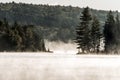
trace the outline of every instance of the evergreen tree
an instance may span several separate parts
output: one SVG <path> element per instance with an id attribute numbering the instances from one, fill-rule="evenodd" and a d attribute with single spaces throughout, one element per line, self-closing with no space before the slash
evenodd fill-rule
<path id="1" fill-rule="evenodd" d="M 0 51 L 46 51 L 44 40 L 39 34 L 38 36 L 38 33 L 34 31 L 35 27 L 32 25 L 28 25 L 22 26 L 17 23 L 17 22 L 16 20 L 12 26 L 9 25 L 9 24 L 6 18 L 2 21 L 4 22 L 0 21 L 0 38 L 1 42 L 0 45 L 4 46 L 0 48 Z"/>
<path id="2" fill-rule="evenodd" d="M 44 39 L 41 39 L 41 51 L 46 51 Z"/>
<path id="3" fill-rule="evenodd" d="M 4 18 L 4 28 L 3 26 L 4 33 L 8 33 L 9 31 L 9 26 L 8 22 L 6 18 Z"/>
<path id="4" fill-rule="evenodd" d="M 2 34 L 3 30 L 3 23 L 4 22 L 0 21 L 0 34 Z"/>
<path id="5" fill-rule="evenodd" d="M 81 15 L 80 21 L 81 21 L 79 25 L 76 29 L 76 36 L 77 34 L 76 38 L 76 42 L 78 45 L 78 47 L 77 48 L 82 50 L 82 52 L 83 54 L 86 50 L 88 52 L 90 49 L 90 44 L 91 46 L 90 41 L 90 22 L 92 18 L 91 19 L 91 15 L 89 11 L 89 7 L 88 7 L 84 8 L 84 9 L 82 13 L 82 17 Z"/>
<path id="6" fill-rule="evenodd" d="M 117 14 L 115 20 L 115 28 L 114 32 L 115 36 L 115 53 L 119 53 L 118 52 L 120 45 L 120 35 L 119 37 L 120 33 L 120 22 L 119 18 L 120 18 L 117 10 Z"/>
<path id="7" fill-rule="evenodd" d="M 99 51 L 100 43 L 100 39 L 102 35 L 101 36 L 100 27 L 100 23 L 96 17 L 95 15 L 93 18 L 91 32 L 91 40 L 93 49 L 93 53 L 94 52 L 98 53 Z"/>
<path id="8" fill-rule="evenodd" d="M 107 14 L 107 19 L 104 26 L 104 33 L 105 43 L 105 48 L 104 46 L 105 50 L 106 53 L 110 52 L 110 50 L 113 50 L 113 47 L 115 43 L 115 33 L 114 35 L 115 27 L 115 22 L 114 17 L 111 10 L 110 12 L 109 10 L 108 16 Z"/>

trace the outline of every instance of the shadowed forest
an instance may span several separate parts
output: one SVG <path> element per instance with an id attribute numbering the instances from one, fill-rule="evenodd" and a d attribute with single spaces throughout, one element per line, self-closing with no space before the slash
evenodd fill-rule
<path id="1" fill-rule="evenodd" d="M 111 11 L 97 10 L 89 8 L 90 7 L 83 8 L 68 6 L 62 6 L 58 5 L 54 6 L 46 5 L 37 5 L 33 4 L 17 3 L 14 2 L 10 3 L 0 3 L 0 51 L 47 51 L 46 49 L 44 40 L 53 41 L 57 42 L 58 41 L 64 42 L 67 43 L 70 41 L 77 43 L 78 47 L 78 54 L 97 53 L 101 53 L 108 54 L 112 51 L 114 54 L 118 54 L 119 50 L 120 39 L 119 34 L 120 36 L 120 22 L 119 17 L 120 13 L 117 11 Z M 104 50 L 100 50 L 101 43 L 105 44 L 104 45 Z"/>
<path id="2" fill-rule="evenodd" d="M 5 19 L 2 21 L 0 21 L 0 42 L 1 40 L 0 45 L 1 45 L 0 47 L 0 51 L 18 51 L 16 52 L 20 51 L 24 52 L 22 51 L 46 51 L 45 47 L 44 40 L 40 35 L 35 32 L 35 29 L 33 25 L 24 25 L 22 26 L 20 25 L 16 22 L 14 22 L 14 24 L 10 26 L 8 23 L 9 22 Z"/>
<path id="3" fill-rule="evenodd" d="M 79 45 L 78 46 L 77 48 L 82 51 L 79 51 L 78 54 L 84 53 L 88 54 L 89 53 L 97 53 L 97 55 L 100 51 L 101 53 L 100 48 L 101 44 L 99 43 L 103 42 L 104 46 L 104 50 L 102 52 L 106 54 L 112 54 L 110 53 L 117 54 L 119 53 L 120 37 L 119 38 L 120 33 L 120 24 L 119 15 L 117 11 L 116 10 L 117 14 L 115 16 L 112 11 L 109 11 L 106 17 L 106 19 L 104 23 L 102 33 L 100 27 L 100 22 L 98 18 L 97 19 L 96 14 L 94 14 L 90 13 L 90 11 L 89 7 L 85 7 L 83 11 L 81 16 L 80 17 L 80 21 L 79 26 L 77 26 L 76 30 L 76 34 L 77 34 L 75 42 Z"/>

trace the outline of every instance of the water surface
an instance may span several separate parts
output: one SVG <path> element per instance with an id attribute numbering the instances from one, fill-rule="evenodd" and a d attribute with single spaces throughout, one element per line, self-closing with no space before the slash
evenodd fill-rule
<path id="1" fill-rule="evenodd" d="M 108 55 L 84 55 L 66 54 L 57 54 L 47 53 L 49 54 L 43 53 L 0 53 L 0 80 L 120 80 L 120 56 L 114 55 L 116 56 Z"/>

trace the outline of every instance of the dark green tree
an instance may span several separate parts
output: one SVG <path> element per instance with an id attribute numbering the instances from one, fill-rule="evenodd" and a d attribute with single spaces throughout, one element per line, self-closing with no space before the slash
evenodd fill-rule
<path id="1" fill-rule="evenodd" d="M 6 19 L 5 18 L 3 23 L 1 23 L 0 27 L 0 31 L 2 31 L 0 37 L 0 39 L 2 43 L 0 43 L 0 45 L 5 45 L 2 47 L 0 47 L 0 51 L 20 51 L 18 52 L 25 51 L 46 51 L 45 46 L 45 44 L 43 38 L 36 34 L 35 33 L 34 29 L 36 28 L 32 25 L 26 25 L 22 26 L 17 23 L 17 22 L 16 20 L 12 26 L 9 25 Z M 3 25 L 3 29 L 2 27 Z"/>
<path id="2" fill-rule="evenodd" d="M 0 21 L 0 34 L 2 34 L 3 30 L 3 23 L 4 22 Z"/>
<path id="3" fill-rule="evenodd" d="M 112 11 L 109 11 L 108 16 L 107 14 L 107 19 L 104 26 L 104 32 L 105 44 L 104 49 L 105 47 L 105 52 L 108 53 L 113 50 L 113 46 L 114 46 L 116 41 L 115 38 L 115 32 L 114 34 L 115 28 L 115 22 L 114 17 Z"/>
<path id="4" fill-rule="evenodd" d="M 100 31 L 100 23 L 98 19 L 97 20 L 96 16 L 93 16 L 92 26 L 91 31 L 91 39 L 93 50 L 93 52 L 98 53 L 99 52 L 100 44 L 100 40 L 102 36 L 101 32 Z"/>
<path id="5" fill-rule="evenodd" d="M 115 18 L 115 28 L 114 32 L 115 36 L 115 50 L 114 48 L 115 52 L 115 53 L 119 53 L 118 52 L 120 45 L 120 35 L 119 37 L 120 33 L 120 21 L 119 17 L 120 19 L 119 15 L 118 11 L 116 12 L 117 14 Z"/>
<path id="6" fill-rule="evenodd" d="M 82 53 L 86 52 L 85 51 L 89 52 L 91 44 L 90 41 L 91 41 L 90 36 L 90 28 L 91 22 L 90 24 L 92 17 L 91 19 L 91 15 L 89 11 L 89 7 L 88 7 L 84 8 L 84 9 L 80 18 L 80 22 L 81 21 L 79 25 L 78 27 L 77 25 L 76 32 L 76 42 L 78 45 L 78 47 L 76 48 L 81 49 Z"/>
<path id="7" fill-rule="evenodd" d="M 5 33 L 9 33 L 9 28 L 10 30 L 9 24 L 6 18 L 4 18 L 4 22 L 3 26 L 4 24 L 3 29 Z"/>

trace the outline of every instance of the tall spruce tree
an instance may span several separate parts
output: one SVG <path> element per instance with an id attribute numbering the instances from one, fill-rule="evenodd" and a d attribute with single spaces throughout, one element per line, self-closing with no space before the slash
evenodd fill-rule
<path id="1" fill-rule="evenodd" d="M 120 21 L 119 17 L 120 18 L 117 10 L 117 14 L 115 18 L 115 32 L 114 30 L 115 34 L 115 53 L 119 53 L 118 52 L 120 45 L 120 35 L 119 37 L 120 33 Z"/>
<path id="2" fill-rule="evenodd" d="M 78 27 L 77 25 L 76 32 L 76 36 L 77 34 L 76 38 L 76 42 L 78 45 L 78 47 L 76 48 L 81 49 L 82 53 L 86 52 L 85 51 L 89 52 L 90 48 L 90 24 L 92 17 L 91 19 L 91 15 L 89 11 L 89 7 L 88 7 L 84 8 L 84 9 L 80 18 L 80 22 L 81 21 L 79 25 Z"/>
<path id="3" fill-rule="evenodd" d="M 96 16 L 93 16 L 92 26 L 91 31 L 91 39 L 93 50 L 93 52 L 98 53 L 99 51 L 100 43 L 100 39 L 102 36 L 101 32 L 100 31 L 100 23 L 98 19 L 97 20 Z"/>
<path id="4" fill-rule="evenodd" d="M 108 16 L 107 14 L 107 19 L 104 26 L 104 32 L 105 44 L 104 49 L 105 47 L 105 52 L 108 53 L 113 50 L 113 46 L 115 45 L 115 32 L 114 34 L 115 28 L 115 22 L 114 17 L 112 11 L 109 11 Z"/>

